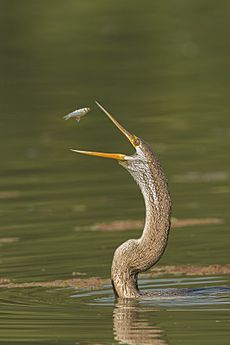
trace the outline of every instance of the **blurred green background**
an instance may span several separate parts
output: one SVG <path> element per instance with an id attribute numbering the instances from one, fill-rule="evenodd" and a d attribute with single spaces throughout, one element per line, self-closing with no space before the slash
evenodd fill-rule
<path id="1" fill-rule="evenodd" d="M 223 264 L 229 261 L 229 203 L 230 185 L 229 160 L 230 138 L 229 100 L 230 78 L 229 1 L 113 1 L 98 0 L 92 1 L 57 1 L 0 0 L 0 154 L 1 158 L 0 181 L 0 238 L 15 238 L 11 243 L 1 243 L 0 266 L 0 276 L 22 281 L 58 279 L 68 278 L 75 271 L 91 276 L 109 277 L 111 261 L 115 247 L 127 238 L 140 236 L 138 231 L 100 233 L 88 231 L 88 227 L 99 222 L 144 218 L 144 208 L 142 198 L 137 187 L 130 177 L 116 162 L 77 155 L 71 152 L 70 148 L 88 149 L 112 152 L 131 153 L 132 149 L 127 141 L 96 106 L 94 101 L 98 100 L 129 130 L 150 143 L 159 157 L 168 177 L 173 203 L 173 216 L 180 218 L 199 218 L 216 217 L 224 220 L 224 224 L 173 230 L 162 264 Z M 93 110 L 79 123 L 62 120 L 66 113 L 89 105 Z"/>
<path id="2" fill-rule="evenodd" d="M 22 265 L 32 261 L 31 252 L 39 255 L 38 265 L 49 257 L 58 268 L 60 276 L 72 270 L 84 257 L 75 257 L 80 235 L 85 246 L 93 234 L 86 232 L 76 234 L 73 230 L 75 226 L 91 225 L 98 222 L 120 219 L 138 219 L 144 217 L 143 203 L 135 185 L 126 172 L 114 162 L 87 157 L 81 157 L 69 151 L 69 147 L 116 152 L 132 153 L 132 148 L 94 103 L 95 99 L 99 101 L 130 130 L 152 144 L 166 170 L 174 203 L 173 215 L 177 217 L 219 217 L 229 221 L 229 149 L 230 145 L 229 108 L 229 59 L 230 55 L 229 30 L 229 3 L 209 1 L 194 2 L 168 1 L 159 3 L 128 1 L 109 2 L 101 1 L 1 1 L 1 90 L 0 94 L 1 186 L 1 232 L 4 237 L 15 236 L 21 239 L 13 248 L 20 257 L 24 278 L 28 278 L 27 272 Z M 226 225 L 218 228 L 212 227 L 186 232 L 184 246 L 195 253 L 201 245 L 202 257 L 181 255 L 180 261 L 206 263 L 227 261 L 224 252 L 227 247 L 228 230 Z M 78 124 L 73 121 L 63 122 L 63 115 L 72 110 L 91 105 L 92 111 Z M 8 275 L 15 265 L 11 250 L 5 245 L 2 272 Z M 109 259 L 100 252 L 105 267 L 97 272 L 109 274 Z M 72 255 L 65 269 L 60 272 L 60 262 L 68 261 L 69 246 L 73 246 Z M 110 241 L 113 249 L 123 239 L 123 234 L 118 234 Z M 96 237 L 96 252 L 102 240 L 107 248 L 107 235 Z M 90 275 L 94 273 L 90 266 L 100 262 L 91 262 L 90 253 L 85 253 Z M 57 257 L 50 253 L 50 244 L 54 251 L 59 248 Z M 176 247 L 171 246 L 172 254 L 180 255 Z M 18 269 L 12 272 L 13 277 L 23 274 Z M 179 242 L 184 232 L 178 230 L 178 236 Z M 31 269 L 36 277 L 38 273 L 32 264 Z M 192 243 L 187 236 L 196 237 Z"/>

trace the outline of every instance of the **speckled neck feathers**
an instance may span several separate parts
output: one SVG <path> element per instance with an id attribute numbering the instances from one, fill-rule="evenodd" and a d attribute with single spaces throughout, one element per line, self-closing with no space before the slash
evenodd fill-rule
<path id="1" fill-rule="evenodd" d="M 136 153 L 132 156 L 128 156 L 126 162 L 120 162 L 131 174 L 139 186 L 143 195 L 146 209 L 146 216 L 144 229 L 142 235 L 139 239 L 132 239 L 125 242 L 116 249 L 113 260 L 111 273 L 112 277 L 112 282 L 115 293 L 118 297 L 129 298 L 138 297 L 142 295 L 138 288 L 137 281 L 137 277 L 138 273 L 146 271 L 158 261 L 164 252 L 167 242 L 170 226 L 170 222 L 171 202 L 167 184 L 167 180 L 165 175 L 156 156 L 148 144 L 141 141 L 140 146 L 136 149 Z"/>

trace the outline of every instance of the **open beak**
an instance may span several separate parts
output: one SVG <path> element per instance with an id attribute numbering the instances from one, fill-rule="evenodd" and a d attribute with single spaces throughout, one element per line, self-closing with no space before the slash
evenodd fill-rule
<path id="1" fill-rule="evenodd" d="M 134 135 L 130 133 L 120 124 L 118 122 L 113 116 L 96 101 L 95 103 L 99 106 L 99 107 L 110 119 L 118 128 L 128 139 L 132 145 L 136 148 L 140 143 L 139 139 Z M 71 149 L 71 151 L 75 152 L 92 156 L 104 157 L 105 158 L 110 158 L 118 160 L 125 160 L 127 156 L 123 154 L 115 153 L 103 153 L 99 152 L 87 151 L 77 150 Z"/>

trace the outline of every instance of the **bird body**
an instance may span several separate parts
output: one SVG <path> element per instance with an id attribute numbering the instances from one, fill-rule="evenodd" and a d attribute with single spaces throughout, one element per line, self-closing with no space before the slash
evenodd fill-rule
<path id="1" fill-rule="evenodd" d="M 166 177 L 156 155 L 150 146 L 141 139 L 130 133 L 119 124 L 100 104 L 96 102 L 98 106 L 102 109 L 120 130 L 129 140 L 134 147 L 136 152 L 132 155 L 128 156 L 123 154 L 73 150 L 73 151 L 89 155 L 116 159 L 132 176 L 140 188 L 144 199 L 146 211 L 146 217 L 143 232 L 140 238 L 136 239 L 130 239 L 119 246 L 115 251 L 112 263 L 111 274 L 111 279 L 115 295 L 122 298 L 136 298 L 144 295 L 138 288 L 137 280 L 138 278 L 138 273 L 146 271 L 154 265 L 161 257 L 166 247 L 170 228 L 171 205 L 171 201 Z"/>
<path id="2" fill-rule="evenodd" d="M 139 138 L 140 143 L 131 159 L 118 162 L 128 170 L 141 189 L 144 199 L 146 211 L 146 215 L 145 224 L 142 235 L 139 239 L 132 239 L 125 242 L 115 250 L 113 259 L 111 273 L 113 288 L 117 296 L 127 298 L 138 297 L 142 295 L 138 288 L 137 279 L 138 273 L 143 272 L 149 269 L 159 260 L 163 253 L 167 244 L 170 227 L 171 201 L 168 189 L 167 180 L 165 175 L 155 154 L 152 150 L 149 145 Z"/>

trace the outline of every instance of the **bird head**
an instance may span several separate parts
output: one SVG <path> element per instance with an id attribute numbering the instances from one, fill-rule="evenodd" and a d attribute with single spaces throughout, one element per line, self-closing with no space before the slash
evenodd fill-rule
<path id="1" fill-rule="evenodd" d="M 127 138 L 132 145 L 135 149 L 135 154 L 129 155 L 118 153 L 107 153 L 90 151 L 86 151 L 71 149 L 74 153 L 75 152 L 87 155 L 101 157 L 114 159 L 116 160 L 133 175 L 135 175 L 135 173 L 139 173 L 145 169 L 147 164 L 154 161 L 153 153 L 151 149 L 148 144 L 147 144 L 141 139 L 135 135 L 130 133 L 103 107 L 97 102 L 96 103 L 99 107 L 110 119 L 117 127 Z"/>

